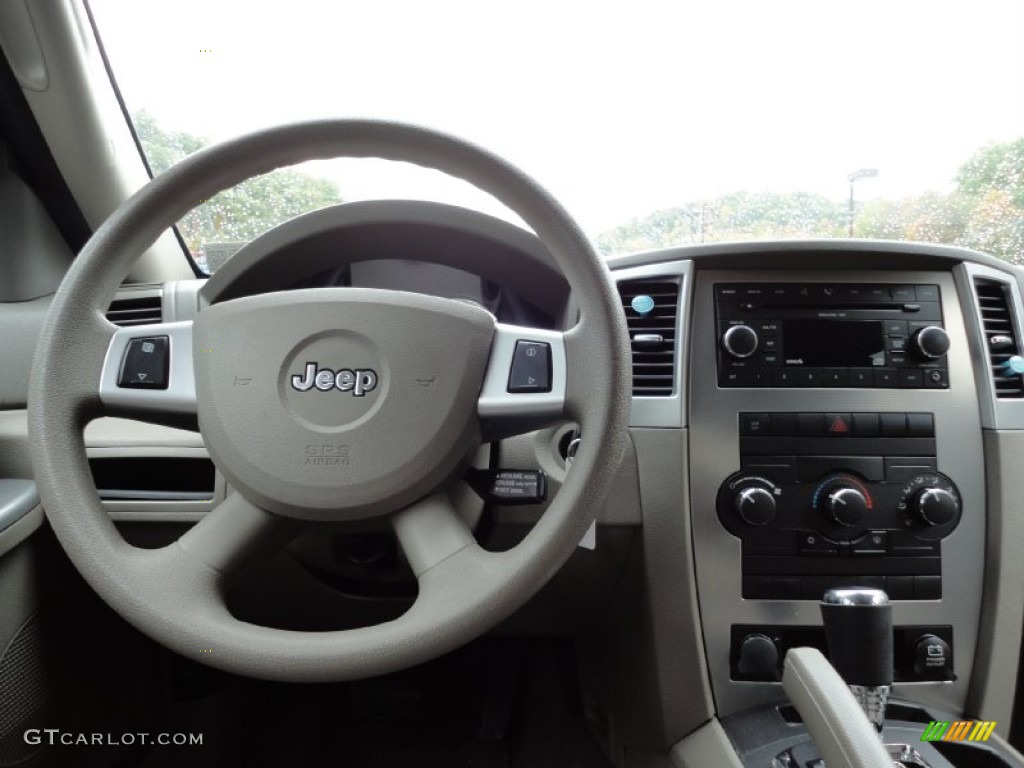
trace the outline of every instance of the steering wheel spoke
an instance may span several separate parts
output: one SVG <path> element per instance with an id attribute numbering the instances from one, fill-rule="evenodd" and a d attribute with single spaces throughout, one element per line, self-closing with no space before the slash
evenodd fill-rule
<path id="1" fill-rule="evenodd" d="M 191 321 L 159 323 L 118 328 L 110 338 L 100 378 L 99 395 L 102 406 L 109 415 L 126 417 L 157 424 L 196 429 L 196 391 L 193 364 L 193 325 Z"/>
<path id="2" fill-rule="evenodd" d="M 296 523 L 265 510 L 247 500 L 236 491 L 178 539 L 177 545 L 194 558 L 214 570 L 226 574 L 238 569 L 246 562 L 273 554 L 290 542 L 296 531 Z"/>
<path id="3" fill-rule="evenodd" d="M 478 403 L 478 411 L 485 441 L 490 441 L 534 430 L 562 419 L 564 415 L 567 385 L 565 335 L 559 332 L 516 325 L 496 323 L 489 361 Z"/>
<path id="4" fill-rule="evenodd" d="M 430 496 L 393 515 L 391 520 L 401 548 L 418 579 L 425 573 L 440 563 L 465 549 L 477 546 L 473 534 L 445 495 L 439 493 Z"/>

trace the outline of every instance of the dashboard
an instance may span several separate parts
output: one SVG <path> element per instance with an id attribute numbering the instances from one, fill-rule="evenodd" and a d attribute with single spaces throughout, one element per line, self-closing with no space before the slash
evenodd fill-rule
<path id="1" fill-rule="evenodd" d="M 818 605 L 822 592 L 838 585 L 886 588 L 894 605 L 896 697 L 947 712 L 981 712 L 990 719 L 1010 721 L 1019 662 L 1024 576 L 1012 542 L 1024 538 L 1024 522 L 1013 510 L 1015 468 L 1024 458 L 1024 380 L 1020 375 L 1022 291 L 1014 269 L 980 254 L 939 246 L 861 241 L 812 241 L 689 246 L 609 260 L 629 330 L 634 364 L 629 446 L 610 499 L 598 514 L 597 550 L 580 549 L 545 590 L 498 631 L 571 633 L 579 637 L 586 705 L 607 728 L 608 743 L 674 742 L 715 714 L 725 722 L 783 698 L 778 679 L 785 650 L 798 646 L 825 647 Z M 107 315 L 119 324 L 187 320 L 209 302 L 291 286 L 358 286 L 420 291 L 481 304 L 505 322 L 560 330 L 573 324 L 574 304 L 552 262 L 533 237 L 489 217 L 431 204 L 400 203 L 386 211 L 342 205 L 346 219 L 327 222 L 298 251 L 268 249 L 241 285 L 227 265 L 211 279 L 123 288 Z M 171 527 L 201 518 L 229 492 L 196 433 L 105 418 L 88 426 L 85 440 L 100 494 L 111 515 L 135 541 L 160 542 L 155 523 Z M 400 613 L 409 593 L 394 552 L 375 545 L 377 531 L 339 532 L 330 545 L 300 540 L 290 551 L 314 597 L 292 604 L 269 588 L 270 576 L 235 605 L 242 614 L 271 625 L 309 605 L 300 626 L 322 626 L 327 614 L 381 620 Z M 553 496 L 568 471 L 565 455 L 574 425 L 565 424 L 492 445 L 489 465 L 544 472 Z M 511 547 L 542 515 L 547 503 L 484 506 L 469 493 L 459 508 L 491 547 Z M 526 252 L 537 270 L 508 269 Z M 374 223 L 397 214 L 405 223 L 385 230 Z M 432 252 L 430 265 L 405 259 Z"/>

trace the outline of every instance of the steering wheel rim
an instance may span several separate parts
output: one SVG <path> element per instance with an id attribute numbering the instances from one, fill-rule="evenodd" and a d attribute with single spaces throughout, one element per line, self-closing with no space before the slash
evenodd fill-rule
<path id="1" fill-rule="evenodd" d="M 199 151 L 141 189 L 103 224 L 76 259 L 54 300 L 41 332 L 32 374 L 29 419 L 33 467 L 43 503 L 56 535 L 75 566 L 106 602 L 137 628 L 183 656 L 232 672 L 267 679 L 302 681 L 355 679 L 394 671 L 445 653 L 487 630 L 525 602 L 564 563 L 595 516 L 609 488 L 627 436 L 630 389 L 629 347 L 622 310 L 608 271 L 574 221 L 550 195 L 527 176 L 490 152 L 438 132 L 404 124 L 357 120 L 325 120 L 268 129 Z M 246 179 L 288 164 L 337 157 L 371 157 L 410 162 L 461 178 L 489 193 L 520 215 L 546 245 L 567 278 L 580 311 L 579 323 L 558 340 L 564 344 L 564 400 L 558 416 L 578 422 L 587 436 L 565 483 L 536 526 L 518 547 L 503 553 L 484 552 L 441 495 L 415 492 L 419 500 L 390 515 L 400 543 L 419 581 L 419 596 L 408 611 L 393 621 L 352 630 L 309 633 L 266 628 L 235 619 L 224 606 L 223 585 L 233 568 L 274 541 L 282 518 L 236 492 L 176 542 L 158 550 L 140 550 L 123 541 L 100 503 L 88 469 L 82 429 L 92 417 L 121 414 L 114 399 L 101 397 L 122 334 L 102 313 L 135 258 L 196 203 Z M 509 344 L 496 325 L 483 386 L 500 374 L 498 346 Z M 501 424 L 503 402 L 487 404 Z M 198 371 L 200 351 L 192 351 Z"/>

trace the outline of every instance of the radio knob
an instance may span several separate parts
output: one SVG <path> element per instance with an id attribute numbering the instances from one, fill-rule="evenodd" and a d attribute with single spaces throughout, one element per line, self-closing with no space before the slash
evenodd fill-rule
<path id="1" fill-rule="evenodd" d="M 738 515 L 747 523 L 754 526 L 762 526 L 768 524 L 774 518 L 776 511 L 776 500 L 770 491 L 760 487 L 748 487 L 740 490 L 734 500 L 734 507 Z"/>
<path id="2" fill-rule="evenodd" d="M 936 326 L 928 326 L 921 329 L 914 334 L 912 341 L 914 351 L 921 357 L 928 359 L 933 359 L 941 357 L 946 354 L 950 347 L 949 336 L 943 328 Z"/>
<path id="3" fill-rule="evenodd" d="M 727 329 L 722 338 L 722 347 L 733 357 L 742 359 L 751 356 L 756 350 L 758 346 L 758 337 L 755 331 L 747 325 L 735 325 Z"/>
<path id="4" fill-rule="evenodd" d="M 855 526 L 862 521 L 868 510 L 868 504 L 864 495 L 856 488 L 840 486 L 829 492 L 826 501 L 826 511 L 833 521 L 844 526 Z"/>
<path id="5" fill-rule="evenodd" d="M 948 490 L 940 488 L 924 488 L 913 499 L 913 508 L 919 518 L 929 525 L 937 526 L 947 524 L 955 518 L 959 511 L 959 502 L 956 496 Z"/>

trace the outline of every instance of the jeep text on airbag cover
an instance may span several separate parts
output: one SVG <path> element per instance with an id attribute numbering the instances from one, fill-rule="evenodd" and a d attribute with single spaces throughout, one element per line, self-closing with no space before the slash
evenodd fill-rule
<path id="1" fill-rule="evenodd" d="M 320 391 L 328 391 L 335 389 L 345 392 L 351 391 L 354 396 L 361 397 L 376 388 L 378 381 L 378 374 L 372 369 L 341 369 L 337 371 L 327 368 L 319 368 L 318 362 L 306 362 L 304 374 L 291 376 L 291 385 L 295 390 L 303 392 L 308 391 L 314 388 Z"/>

